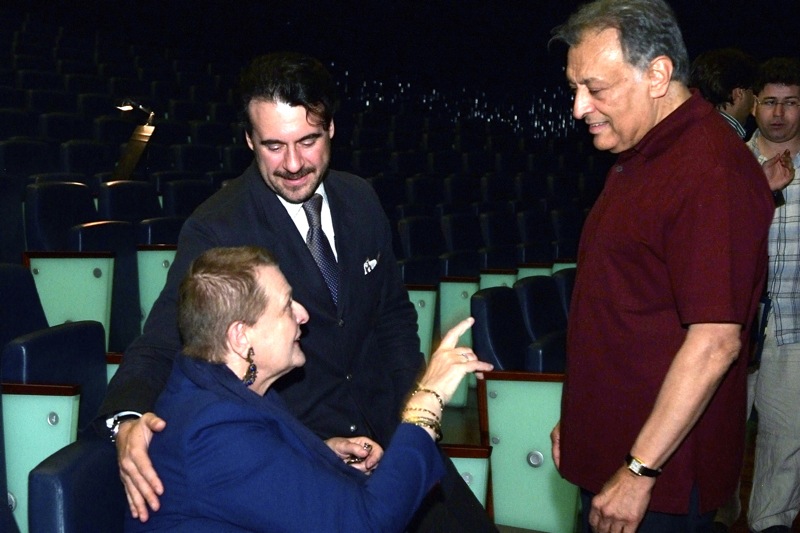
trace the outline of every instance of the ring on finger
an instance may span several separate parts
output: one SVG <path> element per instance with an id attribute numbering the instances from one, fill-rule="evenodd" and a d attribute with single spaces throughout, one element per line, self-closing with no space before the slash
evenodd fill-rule
<path id="1" fill-rule="evenodd" d="M 465 362 L 468 362 L 470 359 L 469 353 L 467 352 L 463 352 L 459 355 L 464 358 Z"/>

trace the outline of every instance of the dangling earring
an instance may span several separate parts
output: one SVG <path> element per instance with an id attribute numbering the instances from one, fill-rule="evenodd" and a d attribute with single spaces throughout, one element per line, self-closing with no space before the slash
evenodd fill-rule
<path id="1" fill-rule="evenodd" d="M 245 386 L 249 386 L 253 384 L 257 376 L 257 370 L 256 366 L 253 361 L 254 351 L 252 347 L 250 347 L 247 354 L 246 359 L 249 364 L 247 371 L 242 380 Z"/>

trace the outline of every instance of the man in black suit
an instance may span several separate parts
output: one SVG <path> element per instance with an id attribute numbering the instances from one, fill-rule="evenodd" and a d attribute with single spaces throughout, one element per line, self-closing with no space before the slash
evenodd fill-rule
<path id="1" fill-rule="evenodd" d="M 332 78 L 318 61 L 298 54 L 282 53 L 256 58 L 241 78 L 241 92 L 247 142 L 254 154 L 254 164 L 206 202 L 185 222 L 165 287 L 149 315 L 142 335 L 128 348 L 100 412 L 99 422 L 116 438 L 122 477 L 134 516 L 146 521 L 149 510 L 158 510 L 158 496 L 164 490 L 145 452 L 153 431 L 161 431 L 168 423 L 149 413 L 170 372 L 173 357 L 181 346 L 175 318 L 178 286 L 190 262 L 207 249 L 219 246 L 259 245 L 274 252 L 298 300 L 304 303 L 311 317 L 301 342 L 308 362 L 275 384 L 291 410 L 343 457 L 363 454 L 348 437 L 366 436 L 385 448 L 398 422 L 401 407 L 424 363 L 416 333 L 416 316 L 396 266 L 389 223 L 373 190 L 361 177 L 328 169 L 334 126 L 335 93 Z M 450 472 L 415 519 L 415 529 L 440 531 L 482 531 L 495 529 L 450 462 Z M 320 267 L 308 243 L 309 229 L 320 223 L 329 263 Z M 306 212 L 306 202 L 319 194 L 323 202 L 315 223 Z M 379 455 L 369 456 L 357 466 L 366 471 L 374 467 Z"/>

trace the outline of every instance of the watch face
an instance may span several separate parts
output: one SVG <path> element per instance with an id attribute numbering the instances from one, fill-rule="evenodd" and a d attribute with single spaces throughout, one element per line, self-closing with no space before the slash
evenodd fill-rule
<path id="1" fill-rule="evenodd" d="M 642 470 L 643 465 L 641 462 L 634 458 L 630 461 L 628 467 L 634 474 L 638 475 L 642 475 L 641 468 Z"/>

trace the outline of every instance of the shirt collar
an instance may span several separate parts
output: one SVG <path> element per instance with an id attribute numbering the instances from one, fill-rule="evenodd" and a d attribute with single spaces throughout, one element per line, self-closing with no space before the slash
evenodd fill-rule
<path id="1" fill-rule="evenodd" d="M 744 139 L 746 135 L 746 131 L 741 123 L 734 117 L 723 110 L 719 109 L 717 110 L 720 114 L 734 129 L 740 138 Z"/>
<path id="2" fill-rule="evenodd" d="M 299 214 L 302 210 L 302 203 L 292 203 L 287 201 L 279 195 L 276 195 L 278 199 L 287 211 L 292 218 Z M 322 196 L 323 200 L 323 206 L 328 203 L 327 195 L 325 191 L 324 183 L 322 181 L 314 193 L 318 193 Z"/>
<path id="3" fill-rule="evenodd" d="M 621 153 L 619 158 L 620 162 L 628 160 L 638 154 L 650 159 L 664 151 L 666 146 L 671 145 L 670 140 L 676 137 L 693 122 L 706 119 L 709 113 L 714 111 L 714 107 L 704 99 L 696 89 L 691 89 L 691 96 L 665 117 L 646 133 L 642 139 L 633 147 Z"/>

